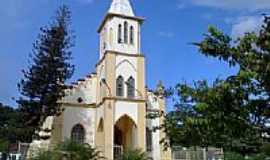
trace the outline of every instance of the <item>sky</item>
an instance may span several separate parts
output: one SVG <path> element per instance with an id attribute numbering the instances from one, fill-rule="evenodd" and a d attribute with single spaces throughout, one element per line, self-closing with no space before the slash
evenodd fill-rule
<path id="1" fill-rule="evenodd" d="M 236 68 L 229 68 L 227 64 L 212 58 L 204 57 L 195 46 L 191 45 L 192 42 L 197 42 L 203 39 L 203 34 L 206 33 L 208 26 L 212 25 L 217 27 L 234 38 L 241 36 L 246 32 L 258 30 L 262 22 L 262 13 L 269 13 L 270 5 L 270 0 L 130 0 L 137 16 L 145 17 L 146 21 L 142 27 L 142 51 L 146 58 L 147 86 L 153 90 L 160 79 L 166 87 L 171 87 L 176 85 L 177 83 L 185 81 L 191 84 L 193 81 L 205 79 L 211 82 L 218 77 L 223 78 L 236 72 Z M 99 57 L 98 48 L 98 38 L 97 29 L 101 22 L 109 7 L 111 0 L 1 0 L 0 6 L 0 102 L 12 106 L 16 106 L 16 102 L 12 99 L 20 96 L 17 88 L 17 84 L 22 77 L 21 70 L 28 66 L 29 54 L 32 48 L 32 43 L 36 40 L 40 27 L 47 25 L 55 14 L 55 12 L 60 5 L 65 4 L 69 6 L 72 12 L 72 28 L 76 36 L 72 62 L 76 67 L 75 73 L 69 83 L 85 76 L 95 70 L 95 65 L 98 61 Z"/>

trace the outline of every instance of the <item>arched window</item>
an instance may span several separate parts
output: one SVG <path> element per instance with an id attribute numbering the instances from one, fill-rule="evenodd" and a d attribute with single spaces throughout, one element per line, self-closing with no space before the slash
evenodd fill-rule
<path id="1" fill-rule="evenodd" d="M 125 20 L 124 25 L 124 43 L 128 43 L 128 24 Z"/>
<path id="2" fill-rule="evenodd" d="M 122 26 L 123 25 L 119 24 L 118 29 L 118 43 L 122 43 Z"/>
<path id="3" fill-rule="evenodd" d="M 127 94 L 129 98 L 134 98 L 135 96 L 135 81 L 133 77 L 130 77 L 127 82 Z"/>
<path id="4" fill-rule="evenodd" d="M 132 25 L 130 28 L 130 44 L 134 44 L 134 29 Z"/>
<path id="5" fill-rule="evenodd" d="M 82 125 L 78 124 L 76 125 L 72 128 L 71 135 L 71 140 L 79 144 L 83 144 L 84 143 L 85 135 L 85 131 Z"/>
<path id="6" fill-rule="evenodd" d="M 124 80 L 122 76 L 119 76 L 116 81 L 116 88 L 117 86 L 116 91 L 116 95 L 119 96 L 124 96 L 124 91 L 123 93 L 124 89 L 124 83 L 123 85 L 124 81 Z"/>

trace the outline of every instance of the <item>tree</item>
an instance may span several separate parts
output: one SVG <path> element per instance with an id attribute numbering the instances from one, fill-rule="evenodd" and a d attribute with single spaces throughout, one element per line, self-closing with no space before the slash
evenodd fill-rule
<path id="1" fill-rule="evenodd" d="M 22 114 L 16 109 L 8 106 L 4 106 L 4 105 L 0 103 L 0 147 L 0 151 L 7 151 L 8 149 L 9 144 L 16 143 L 19 141 L 25 142 L 29 142 L 31 140 L 32 134 L 31 136 L 32 131 L 31 128 L 29 128 L 25 127 L 21 120 L 22 120 Z"/>
<path id="2" fill-rule="evenodd" d="M 64 83 L 71 77 L 74 71 L 74 65 L 70 65 L 71 55 L 71 48 L 74 44 L 73 39 L 74 37 L 69 27 L 71 19 L 71 13 L 68 7 L 64 5 L 58 10 L 55 18 L 49 26 L 42 27 L 40 30 L 41 32 L 33 45 L 33 49 L 30 55 L 30 63 L 28 68 L 23 71 L 23 79 L 19 82 L 18 87 L 22 97 L 17 101 L 19 105 L 20 110 L 23 114 L 22 120 L 24 120 L 26 126 L 31 127 L 38 131 L 45 120 L 49 116 L 55 116 L 60 114 L 62 110 L 58 102 L 61 98 L 65 96 L 65 87 Z"/>
<path id="3" fill-rule="evenodd" d="M 227 62 L 230 67 L 234 67 L 238 69 L 237 73 L 224 79 L 217 79 L 212 85 L 205 81 L 198 81 L 191 85 L 184 83 L 178 84 L 175 88 L 177 100 L 175 105 L 177 109 L 166 116 L 165 124 L 163 127 L 168 134 L 170 139 L 168 143 L 171 145 L 194 146 L 200 146 L 204 147 L 213 146 L 222 148 L 226 151 L 233 151 L 245 155 L 260 152 L 260 148 L 266 143 L 270 142 L 270 126 L 268 125 L 270 121 L 270 17 L 266 16 L 259 33 L 247 33 L 242 37 L 240 37 L 236 40 L 213 27 L 209 27 L 208 33 L 204 35 L 204 39 L 198 43 L 194 43 L 202 54 L 208 57 L 213 57 L 223 61 Z"/>

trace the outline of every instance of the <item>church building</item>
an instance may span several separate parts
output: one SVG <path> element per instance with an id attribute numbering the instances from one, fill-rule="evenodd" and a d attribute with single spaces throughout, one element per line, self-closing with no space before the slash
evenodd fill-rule
<path id="1" fill-rule="evenodd" d="M 44 129 L 52 129 L 52 133 L 40 132 L 40 136 L 49 136 L 49 140 L 35 140 L 30 144 L 29 153 L 33 153 L 36 149 L 44 147 L 49 147 L 67 139 L 71 139 L 79 143 L 86 143 L 91 145 L 101 151 L 103 155 L 109 160 L 116 160 L 126 150 L 139 148 L 146 152 L 154 160 L 171 160 L 171 155 L 170 150 L 164 151 L 163 146 L 159 143 L 161 139 L 165 138 L 165 133 L 159 130 L 153 132 L 152 128 L 162 124 L 162 118 L 151 119 L 147 119 L 146 115 L 151 112 L 165 112 L 165 99 L 162 94 L 162 86 L 159 87 L 159 94 L 155 94 L 146 88 L 145 57 L 141 51 L 141 29 L 144 19 L 135 15 L 133 9 L 129 0 L 112 0 L 111 5 L 98 29 L 100 40 L 99 60 L 96 65 L 96 71 L 72 84 L 66 91 L 66 95 L 60 102 L 64 110 L 60 116 L 56 117 L 48 117 L 43 126 Z"/>

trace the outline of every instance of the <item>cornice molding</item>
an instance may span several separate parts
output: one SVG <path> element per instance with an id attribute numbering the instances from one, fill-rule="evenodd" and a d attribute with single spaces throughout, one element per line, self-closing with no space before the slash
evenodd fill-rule
<path id="1" fill-rule="evenodd" d="M 80 103 L 82 104 L 78 103 L 72 103 L 64 102 L 59 104 L 63 105 L 61 106 L 68 107 L 73 107 L 88 108 L 97 108 L 97 107 L 96 103 L 87 104 L 85 103 Z"/>
<path id="2" fill-rule="evenodd" d="M 130 54 L 122 52 L 115 51 L 111 50 L 106 50 L 103 56 L 96 65 L 96 67 L 101 64 L 104 60 L 107 54 L 113 54 L 125 56 L 132 57 L 141 57 L 145 58 L 145 57 L 142 53 L 134 54 Z"/>
<path id="3" fill-rule="evenodd" d="M 129 16 L 120 14 L 112 13 L 107 13 L 103 19 L 103 20 L 97 31 L 99 34 L 105 24 L 107 20 L 113 17 L 119 17 L 129 19 L 140 21 L 139 22 L 141 25 L 145 20 L 145 18 L 141 17 L 133 16 Z"/>
<path id="4" fill-rule="evenodd" d="M 117 97 L 104 97 L 101 102 L 97 104 L 97 107 L 99 107 L 104 104 L 107 100 L 120 101 L 122 101 L 134 103 L 146 103 L 146 100 L 142 98 L 131 98 Z"/>

